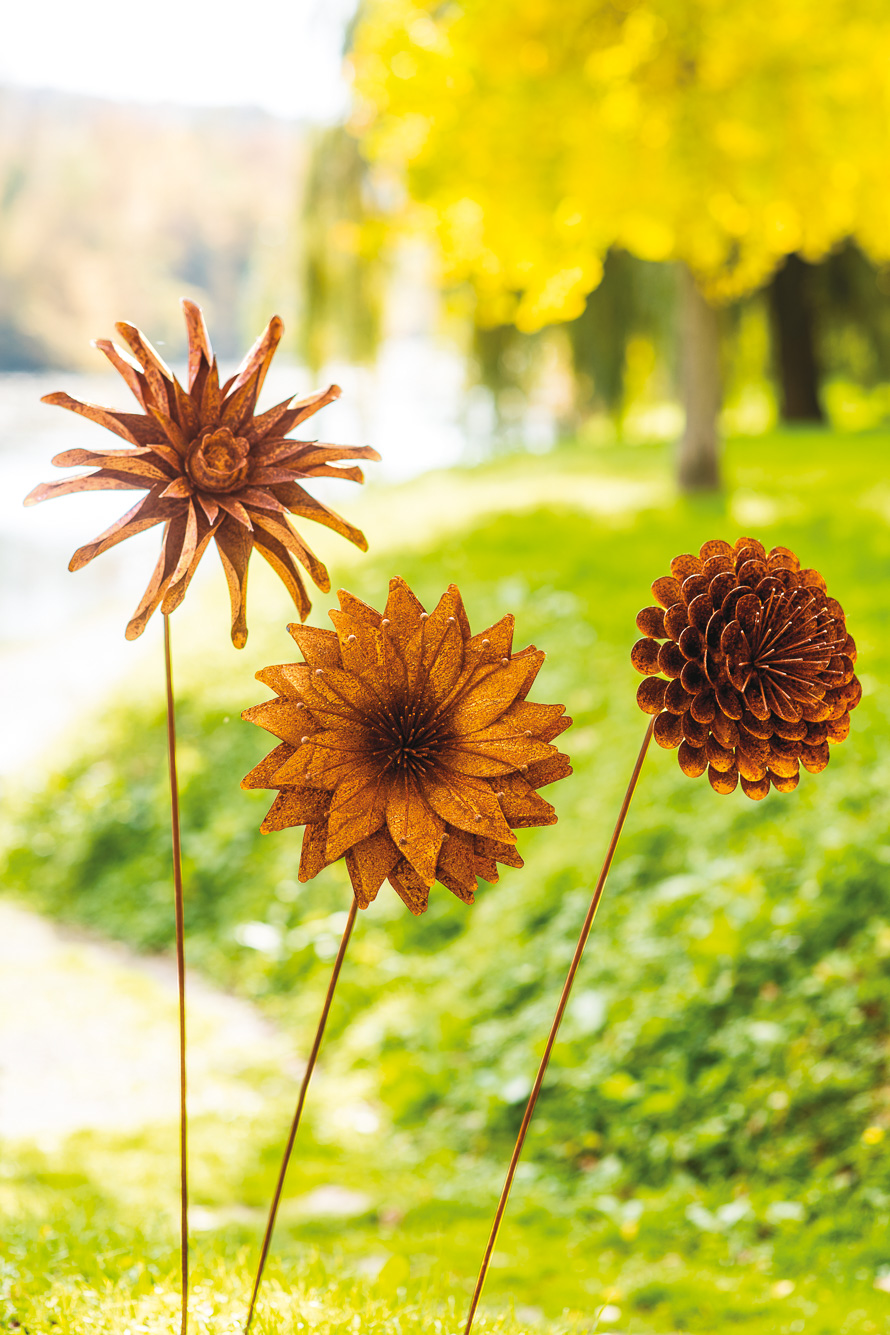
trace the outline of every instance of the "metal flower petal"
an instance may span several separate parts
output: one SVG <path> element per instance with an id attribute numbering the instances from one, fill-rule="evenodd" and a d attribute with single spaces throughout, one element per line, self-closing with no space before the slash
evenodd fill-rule
<path id="1" fill-rule="evenodd" d="M 740 784 L 747 797 L 759 801 L 773 788 L 788 793 L 798 785 L 800 765 L 816 774 L 829 763 L 829 743 L 841 743 L 850 733 L 850 711 L 859 704 L 863 690 L 854 672 L 857 646 L 847 631 L 842 606 L 827 594 L 824 578 L 814 569 L 802 569 L 796 554 L 782 546 L 767 552 L 759 541 L 743 536 L 733 546 L 719 539 L 704 543 L 698 556 L 686 553 L 673 559 L 670 574 L 654 581 L 651 592 L 659 604 L 639 612 L 636 625 L 644 637 L 631 648 L 631 663 L 645 677 L 636 694 L 641 710 L 655 716 L 654 739 L 665 748 L 679 748 L 679 766 L 690 778 L 707 774 L 714 791 L 727 795 Z"/>
<path id="2" fill-rule="evenodd" d="M 245 611 L 247 567 L 254 547 L 266 559 L 284 583 L 304 621 L 311 606 L 299 565 L 324 593 L 331 587 L 326 569 L 293 528 L 287 512 L 329 527 L 365 551 L 365 535 L 303 489 L 302 480 L 323 475 L 363 482 L 360 468 L 334 466 L 339 460 L 380 459 L 371 447 L 338 446 L 290 439 L 288 433 L 341 394 L 336 384 L 295 403 L 292 397 L 256 417 L 258 396 L 284 327 L 275 316 L 232 378 L 222 385 L 200 307 L 184 299 L 189 352 L 187 382 L 184 389 L 138 328 L 122 322 L 116 326 L 129 351 L 103 339 L 95 343 L 121 374 L 139 403 L 140 413 L 119 412 L 76 400 L 64 393 L 47 394 L 42 401 L 72 410 L 107 428 L 127 442 L 128 448 L 96 452 L 82 449 L 67 451 L 52 460 L 58 466 L 89 466 L 98 471 L 35 488 L 25 500 L 26 506 L 71 491 L 141 489 L 148 494 L 101 536 L 75 553 L 68 568 L 77 570 L 111 546 L 160 523 L 165 525 L 158 565 L 125 634 L 129 640 L 139 636 L 157 607 L 169 614 L 180 604 L 209 540 L 215 539 L 230 591 L 233 643 L 241 649 L 247 638 Z"/>
<path id="3" fill-rule="evenodd" d="M 339 609 L 329 612 L 336 631 L 291 625 L 289 629 L 305 661 L 264 668 L 256 676 L 276 692 L 275 698 L 245 710 L 243 716 L 276 736 L 281 744 L 246 776 L 241 787 L 279 790 L 261 829 L 265 832 L 306 825 L 299 876 L 305 882 L 326 866 L 344 856 L 357 902 L 366 908 L 387 879 L 413 914 L 425 911 L 431 886 L 438 881 L 466 903 L 473 902 L 478 877 L 497 882 L 497 863 L 521 868 L 515 829 L 556 823 L 556 812 L 536 791 L 572 772 L 567 758 L 551 742 L 572 723 L 561 705 L 539 705 L 526 698 L 545 656 L 533 647 L 512 652 L 513 616 L 509 616 L 473 637 L 458 589 L 451 585 L 432 613 L 428 614 L 402 579 L 394 578 L 383 614 L 342 590 Z"/>

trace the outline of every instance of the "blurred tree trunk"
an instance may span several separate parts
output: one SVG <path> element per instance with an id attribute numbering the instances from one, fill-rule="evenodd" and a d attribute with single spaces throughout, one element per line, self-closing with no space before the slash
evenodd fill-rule
<path id="1" fill-rule="evenodd" d="M 717 418 L 721 402 L 719 324 L 716 310 L 703 296 L 691 271 L 685 264 L 681 268 L 681 300 L 680 305 L 681 333 L 682 382 L 686 422 L 678 453 L 678 479 L 683 491 L 706 491 L 719 489 L 721 483 L 718 456 Z"/>
<path id="2" fill-rule="evenodd" d="M 781 391 L 781 417 L 790 422 L 824 422 L 824 414 L 819 398 L 819 370 L 815 347 L 813 314 L 810 280 L 813 267 L 796 254 L 789 254 L 782 268 L 775 274 L 769 288 L 769 295 L 778 375 Z"/>

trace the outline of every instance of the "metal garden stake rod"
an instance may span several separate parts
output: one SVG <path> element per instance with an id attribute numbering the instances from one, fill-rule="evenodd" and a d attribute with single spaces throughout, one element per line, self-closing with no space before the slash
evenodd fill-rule
<path id="1" fill-rule="evenodd" d="M 562 991 L 547 1043 L 519 1131 L 498 1205 L 474 1291 L 464 1333 L 470 1335 L 478 1305 L 497 1240 L 515 1174 L 562 1019 L 603 892 L 613 858 L 653 733 L 654 720 L 650 720 L 619 813 L 606 855 L 576 947 Z"/>
<path id="2" fill-rule="evenodd" d="M 354 925 L 359 903 L 353 898 L 327 990 L 321 1014 L 303 1078 L 287 1143 L 282 1159 L 275 1191 L 269 1213 L 256 1275 L 245 1325 L 245 1335 L 249 1332 L 271 1242 L 288 1166 L 305 1102 L 309 1085 L 315 1068 L 336 986 Z"/>
<path id="3" fill-rule="evenodd" d="M 181 1314 L 181 1335 L 186 1335 L 188 1318 L 188 1174 L 187 1151 L 185 980 L 183 892 L 182 881 L 179 800 L 175 750 L 175 721 L 170 639 L 169 616 L 164 615 L 164 638 L 168 752 L 171 809 L 171 825 L 173 864 L 179 1022 L 180 1106 L 180 1206 L 182 1307 Z"/>

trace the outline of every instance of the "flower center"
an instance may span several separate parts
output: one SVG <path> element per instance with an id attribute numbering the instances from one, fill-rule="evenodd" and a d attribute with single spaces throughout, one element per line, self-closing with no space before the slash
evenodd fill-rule
<path id="1" fill-rule="evenodd" d="M 738 613 L 743 633 L 733 638 L 732 650 L 727 655 L 727 669 L 733 684 L 743 691 L 752 683 L 766 680 L 775 688 L 799 700 L 813 700 L 821 697 L 835 674 L 830 671 L 832 658 L 841 652 L 846 638 L 845 628 L 837 623 L 821 599 L 808 590 L 800 589 L 779 595 L 774 589 L 760 605 L 754 606 L 754 596 L 739 604 Z"/>
<path id="2" fill-rule="evenodd" d="M 190 445 L 186 460 L 186 469 L 190 478 L 199 489 L 212 492 L 230 492 L 244 485 L 249 471 L 249 442 L 241 437 L 235 437 L 229 427 L 221 427 L 207 431 Z"/>
<path id="3" fill-rule="evenodd" d="M 429 772 L 447 740 L 446 732 L 440 720 L 423 717 L 417 702 L 407 701 L 398 704 L 381 713 L 371 726 L 379 742 L 370 753 L 384 763 L 384 768 L 407 772 L 414 776 L 419 777 Z"/>

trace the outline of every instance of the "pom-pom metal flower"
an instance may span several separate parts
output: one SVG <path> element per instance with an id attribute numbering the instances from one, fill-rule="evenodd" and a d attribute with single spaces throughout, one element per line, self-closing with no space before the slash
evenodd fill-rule
<path id="1" fill-rule="evenodd" d="M 243 780 L 243 787 L 280 790 L 261 828 L 267 832 L 305 824 L 299 876 L 303 882 L 344 856 L 358 906 L 367 907 L 387 879 L 413 914 L 425 911 L 431 886 L 438 881 L 465 902 L 472 903 L 478 877 L 495 883 L 498 863 L 521 868 L 515 829 L 555 823 L 557 814 L 536 790 L 571 773 L 568 760 L 551 742 L 570 725 L 563 706 L 534 703 L 527 698 L 545 655 L 533 647 L 512 652 L 513 616 L 507 616 L 482 633 L 472 636 L 459 591 L 452 585 L 429 615 L 402 579 L 393 579 L 383 614 L 343 590 L 339 592 L 340 610 L 330 611 L 336 632 L 291 624 L 288 628 L 306 661 L 263 669 L 255 675 L 275 691 L 277 698 L 246 710 L 243 715 L 278 737 L 282 743 Z"/>
<path id="2" fill-rule="evenodd" d="M 339 591 L 340 609 L 329 612 L 336 631 L 293 625 L 288 627 L 305 661 L 265 668 L 255 675 L 276 692 L 276 698 L 245 710 L 242 716 L 271 732 L 281 743 L 242 780 L 245 788 L 279 790 L 261 829 L 267 832 L 305 825 L 299 875 L 306 882 L 328 865 L 344 857 L 353 890 L 353 899 L 304 1076 L 269 1215 L 245 1328 L 250 1328 L 291 1153 L 340 970 L 359 907 L 368 907 L 386 879 L 414 915 L 426 910 L 431 887 L 438 881 L 465 903 L 472 903 L 479 879 L 498 881 L 498 863 L 521 868 L 515 829 L 556 823 L 556 811 L 536 790 L 572 773 L 568 759 L 552 743 L 571 723 L 562 705 L 538 704 L 527 699 L 545 656 L 533 646 L 513 652 L 514 618 L 509 615 L 478 635 L 472 635 L 459 590 L 452 584 L 429 615 L 402 578 L 394 578 L 382 614 L 347 592 Z"/>
<path id="3" fill-rule="evenodd" d="M 740 782 L 747 797 L 760 800 L 773 788 L 785 793 L 797 787 L 800 765 L 816 773 L 826 767 L 830 742 L 842 742 L 850 731 L 850 712 L 861 700 L 861 687 L 854 673 L 856 650 L 839 603 L 827 594 L 824 578 L 815 570 L 803 569 L 795 553 L 781 546 L 767 552 L 759 541 L 743 536 L 733 546 L 719 539 L 703 543 L 698 555 L 684 554 L 673 559 L 670 574 L 655 580 L 651 590 L 659 605 L 643 608 L 636 620 L 643 637 L 632 648 L 631 662 L 644 677 L 636 701 L 650 718 L 575 950 L 519 1132 L 472 1297 L 463 1335 L 470 1335 L 525 1138 L 568 1000 L 605 886 L 612 860 L 652 736 L 665 748 L 679 748 L 679 765 L 687 776 L 707 775 L 717 793 L 731 793 Z"/>
<path id="4" fill-rule="evenodd" d="M 686 553 L 673 559 L 670 574 L 655 580 L 651 590 L 660 605 L 643 608 L 636 625 L 643 635 L 630 652 L 633 664 L 645 677 L 636 694 L 641 710 L 655 716 L 654 738 L 663 748 L 679 748 L 679 767 L 691 778 L 706 773 L 715 792 L 729 794 L 740 784 L 746 796 L 759 801 L 773 788 L 788 793 L 798 785 L 800 766 L 816 774 L 829 763 L 829 744 L 845 741 L 850 729 L 850 712 L 861 701 L 861 686 L 854 672 L 857 646 L 847 631 L 842 606 L 827 594 L 824 578 L 815 569 L 802 569 L 796 554 L 782 546 L 767 552 L 757 539 L 742 537 L 733 546 L 719 539 L 703 543 L 698 556 Z"/>
<path id="5" fill-rule="evenodd" d="M 94 541 L 76 550 L 68 568 L 75 571 L 128 537 L 164 523 L 159 562 L 125 634 L 135 640 L 158 605 L 166 615 L 178 608 L 210 539 L 216 542 L 228 583 L 232 610 L 231 641 L 241 649 L 247 638 L 245 607 L 248 561 L 254 548 L 267 560 L 292 596 L 302 621 L 311 605 L 297 562 L 324 593 L 331 588 L 327 570 L 289 523 L 288 513 L 326 525 L 366 551 L 364 534 L 306 491 L 301 481 L 324 476 L 363 481 L 359 467 L 333 467 L 337 460 L 380 459 L 371 447 L 338 446 L 290 439 L 288 434 L 341 393 L 336 384 L 295 403 L 292 396 L 257 417 L 256 403 L 283 330 L 283 321 L 274 316 L 233 377 L 222 384 L 200 307 L 183 300 L 188 338 L 188 376 L 184 389 L 142 333 L 124 321 L 115 326 L 133 356 L 107 339 L 95 343 L 125 380 L 143 410 L 139 413 L 120 412 L 80 401 L 63 392 L 48 394 L 42 401 L 79 413 L 124 438 L 130 448 L 100 452 L 82 449 L 66 450 L 52 461 L 59 467 L 89 466 L 97 471 L 35 488 L 25 500 L 26 506 L 62 494 L 92 490 L 144 490 L 148 493 Z"/>

